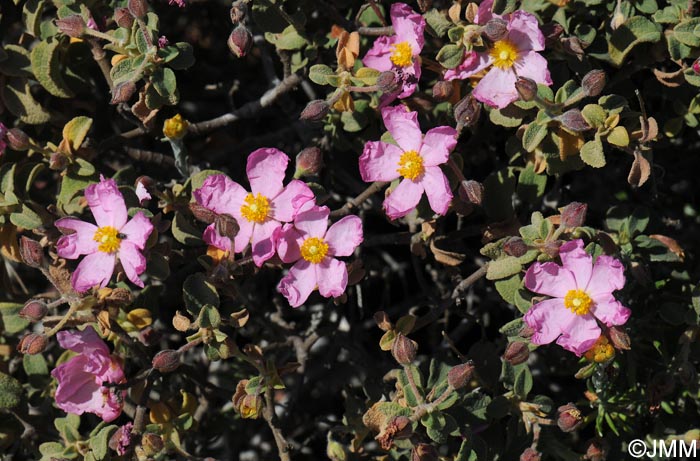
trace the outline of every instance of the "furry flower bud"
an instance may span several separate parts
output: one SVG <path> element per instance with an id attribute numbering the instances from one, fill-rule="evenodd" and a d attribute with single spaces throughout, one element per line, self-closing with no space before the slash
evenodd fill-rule
<path id="1" fill-rule="evenodd" d="M 491 41 L 495 42 L 503 38 L 507 32 L 508 28 L 508 25 L 506 21 L 500 18 L 493 18 L 487 22 L 483 29 L 484 35 Z"/>
<path id="2" fill-rule="evenodd" d="M 417 343 L 402 334 L 398 334 L 393 342 L 391 352 L 397 362 L 402 365 L 407 365 L 413 362 L 415 358 L 417 349 Z"/>
<path id="3" fill-rule="evenodd" d="M 530 101 L 534 100 L 537 95 L 537 83 L 533 80 L 529 78 L 523 77 L 518 77 L 515 84 L 515 87 L 520 97 L 524 101 Z"/>
<path id="4" fill-rule="evenodd" d="M 114 19 L 119 27 L 123 27 L 129 29 L 131 28 L 134 22 L 134 18 L 128 8 L 117 8 L 114 13 Z"/>
<path id="5" fill-rule="evenodd" d="M 181 353 L 176 350 L 164 350 L 157 353 L 154 357 L 152 361 L 152 367 L 158 371 L 162 373 L 169 373 L 177 369 L 180 365 L 180 359 Z"/>
<path id="6" fill-rule="evenodd" d="M 454 88 L 452 82 L 448 81 L 440 80 L 433 87 L 433 97 L 438 101 L 446 101 L 450 99 L 453 93 Z"/>
<path id="7" fill-rule="evenodd" d="M 114 105 L 128 102 L 132 97 L 135 93 L 137 89 L 135 83 L 131 81 L 127 81 L 114 86 L 112 90 L 112 97 L 110 103 Z"/>
<path id="8" fill-rule="evenodd" d="M 38 268 L 43 265 L 44 257 L 43 249 L 41 245 L 38 241 L 22 236 L 20 239 L 20 254 L 24 263 L 33 268 Z"/>
<path id="9" fill-rule="evenodd" d="M 521 341 L 514 341 L 507 346 L 504 354 L 502 358 L 513 366 L 524 363 L 528 360 L 529 355 L 529 351 L 528 347 L 526 343 Z"/>
<path id="10" fill-rule="evenodd" d="M 540 461 L 541 459 L 541 453 L 534 449 L 530 447 L 529 447 L 524 450 L 519 459 L 521 461 Z"/>
<path id="11" fill-rule="evenodd" d="M 323 154 L 319 148 L 315 147 L 310 147 L 302 150 L 296 157 L 296 165 L 295 178 L 303 176 L 314 176 L 319 174 L 324 165 Z"/>
<path id="12" fill-rule="evenodd" d="M 584 92 L 586 96 L 593 97 L 598 96 L 602 91 L 606 83 L 606 75 L 605 71 L 601 70 L 592 70 L 585 75 L 582 80 L 581 84 Z"/>
<path id="13" fill-rule="evenodd" d="M 20 353 L 32 355 L 38 354 L 44 351 L 48 343 L 48 340 L 46 336 L 42 334 L 29 333 L 20 339 L 18 344 L 17 349 Z"/>
<path id="14" fill-rule="evenodd" d="M 505 253 L 511 256 L 519 257 L 524 255 L 528 250 L 528 245 L 524 242 L 522 238 L 518 237 L 509 237 L 503 245 L 503 249 Z"/>
<path id="15" fill-rule="evenodd" d="M 240 58 L 246 56 L 252 46 L 253 40 L 251 32 L 243 25 L 239 24 L 231 33 L 227 42 L 230 50 L 236 57 Z"/>
<path id="16" fill-rule="evenodd" d="M 301 120 L 310 121 L 320 121 L 328 114 L 330 110 L 330 106 L 326 101 L 322 100 L 314 100 L 309 102 L 303 111 L 301 112 L 300 117 Z"/>
<path id="17" fill-rule="evenodd" d="M 470 127 L 474 125 L 478 121 L 481 111 L 481 104 L 470 94 L 460 100 L 454 107 L 453 115 L 458 125 Z"/>
<path id="18" fill-rule="evenodd" d="M 397 75 L 394 71 L 389 70 L 383 72 L 378 76 L 376 84 L 379 89 L 384 93 L 393 93 L 399 88 L 399 84 L 398 80 Z"/>
<path id="19" fill-rule="evenodd" d="M 58 19 L 55 23 L 59 30 L 66 35 L 73 38 L 80 38 L 84 34 L 87 27 L 86 23 L 82 16 L 75 14 L 66 17 L 62 19 Z"/>
<path id="20" fill-rule="evenodd" d="M 43 319 L 43 318 L 48 312 L 48 308 L 46 303 L 38 299 L 31 299 L 25 303 L 25 304 L 19 312 L 19 316 L 25 319 L 27 319 L 33 322 L 37 322 Z"/>
<path id="21" fill-rule="evenodd" d="M 136 18 L 143 19 L 146 15 L 148 11 L 148 5 L 147 0 L 128 0 L 127 6 L 130 13 Z"/>
<path id="22" fill-rule="evenodd" d="M 447 379 L 448 383 L 451 387 L 455 389 L 459 389 L 463 387 L 468 383 L 472 376 L 475 367 L 471 361 L 465 363 L 457 365 L 451 368 L 448 372 Z"/>
<path id="23" fill-rule="evenodd" d="M 571 432 L 577 429 L 583 420 L 581 413 L 573 403 L 569 403 L 569 404 L 559 407 L 557 411 L 557 417 L 556 419 L 558 427 L 564 432 Z"/>
<path id="24" fill-rule="evenodd" d="M 30 146 L 30 140 L 28 136 L 25 132 L 18 128 L 11 128 L 7 133 L 5 138 L 9 147 L 16 151 L 26 151 Z"/>
<path id="25" fill-rule="evenodd" d="M 572 202 L 560 209 L 561 217 L 561 227 L 568 228 L 573 228 L 582 226 L 585 222 L 587 211 L 587 204 L 578 202 Z"/>

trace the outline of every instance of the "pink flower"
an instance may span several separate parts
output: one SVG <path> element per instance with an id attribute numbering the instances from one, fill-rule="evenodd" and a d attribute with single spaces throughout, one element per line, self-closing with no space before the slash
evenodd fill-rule
<path id="1" fill-rule="evenodd" d="M 544 50 L 545 38 L 540 30 L 535 15 L 522 11 L 518 11 L 504 17 L 508 22 L 506 35 L 484 51 L 468 51 L 464 61 L 457 68 L 448 70 L 443 77 L 447 80 L 465 79 L 486 69 L 491 68 L 472 91 L 475 99 L 497 108 L 504 108 L 519 98 L 515 85 L 517 77 L 526 77 L 548 86 L 552 83 L 546 59 L 536 52 Z M 488 0 L 480 5 L 476 20 L 479 24 L 483 24 L 493 17 L 490 10 L 492 0 Z"/>
<path id="2" fill-rule="evenodd" d="M 87 412 L 96 414 L 108 423 L 116 418 L 121 414 L 124 391 L 116 391 L 112 388 L 104 386 L 103 383 L 121 383 L 125 379 L 121 364 L 116 357 L 110 355 L 108 347 L 91 326 L 82 331 L 62 331 L 56 334 L 61 347 L 78 353 L 74 357 L 54 369 L 51 374 L 58 382 L 55 397 L 57 406 L 64 411 L 80 415 Z"/>
<path id="3" fill-rule="evenodd" d="M 384 201 L 384 209 L 390 218 L 395 219 L 406 215 L 416 207 L 425 191 L 431 208 L 438 214 L 445 214 L 453 197 L 447 178 L 439 166 L 447 162 L 450 151 L 456 146 L 456 130 L 448 126 L 442 126 L 431 129 L 423 136 L 417 121 L 417 112 L 407 112 L 401 105 L 383 109 L 382 114 L 385 126 L 399 146 L 381 141 L 368 141 L 359 160 L 362 179 L 367 182 L 380 181 L 392 181 L 400 177 L 404 178 Z"/>
<path id="4" fill-rule="evenodd" d="M 590 255 L 583 250 L 583 241 L 579 239 L 565 243 L 560 248 L 561 267 L 553 262 L 532 264 L 525 276 L 525 285 L 530 291 L 553 297 L 532 306 L 524 318 L 525 323 L 536 331 L 531 340 L 535 344 L 548 344 L 557 339 L 556 343 L 580 356 L 592 347 L 602 333 L 597 321 L 609 326 L 625 324 L 632 312 L 615 299 L 612 293 L 624 287 L 625 282 L 624 269 L 619 260 L 606 255 L 599 256 L 594 265 Z"/>
<path id="5" fill-rule="evenodd" d="M 263 148 L 250 153 L 247 162 L 247 174 L 252 192 L 248 192 L 241 186 L 226 176 L 221 174 L 208 177 L 200 188 L 194 192 L 194 197 L 199 204 L 216 213 L 230 215 L 236 219 L 240 229 L 233 242 L 233 252 L 240 253 L 251 243 L 254 263 L 259 267 L 275 254 L 276 235 L 284 223 L 292 221 L 299 208 L 308 201 L 314 199 L 314 194 L 304 182 L 294 179 L 284 188 L 283 182 L 289 158 L 285 153 L 273 148 Z M 204 232 L 205 242 L 225 251 L 231 251 L 231 240 L 220 235 L 212 223 Z"/>
<path id="6" fill-rule="evenodd" d="M 405 98 L 414 93 L 421 74 L 420 54 L 425 42 L 423 34 L 425 27 L 425 21 L 422 16 L 414 11 L 407 5 L 403 3 L 395 3 L 391 5 L 390 15 L 395 35 L 378 37 L 363 59 L 363 65 L 382 71 L 395 70 L 403 86 L 396 93 L 383 97 L 382 105 L 390 103 L 397 97 Z"/>
<path id="7" fill-rule="evenodd" d="M 278 253 L 283 262 L 288 263 L 296 262 L 278 285 L 277 290 L 286 297 L 292 307 L 297 307 L 304 303 L 312 292 L 317 288 L 323 297 L 337 297 L 343 294 L 347 286 L 348 276 L 346 265 L 335 257 L 349 256 L 363 240 L 362 221 L 356 216 L 346 216 L 328 228 L 329 208 L 324 206 L 320 207 L 309 203 L 294 217 L 294 223 L 285 225 L 278 242 Z"/>
<path id="8" fill-rule="evenodd" d="M 146 270 L 146 260 L 142 253 L 147 240 L 153 229 L 151 222 L 141 211 L 128 221 L 127 209 L 123 197 L 114 180 L 101 177 L 100 183 L 88 186 L 85 190 L 85 196 L 97 224 L 96 225 L 73 218 L 64 218 L 56 221 L 55 226 L 65 235 L 58 240 L 56 247 L 59 256 L 68 259 L 76 259 L 82 255 L 86 255 L 78 265 L 72 276 L 72 286 L 78 292 L 84 292 L 97 285 L 105 287 L 111 278 L 118 259 L 131 282 L 140 287 L 145 286 L 138 276 Z"/>
<path id="9" fill-rule="evenodd" d="M 170 43 L 167 37 L 163 35 L 164 36 L 160 36 L 158 40 L 158 48 L 162 49 L 163 48 L 167 47 L 169 44 Z"/>

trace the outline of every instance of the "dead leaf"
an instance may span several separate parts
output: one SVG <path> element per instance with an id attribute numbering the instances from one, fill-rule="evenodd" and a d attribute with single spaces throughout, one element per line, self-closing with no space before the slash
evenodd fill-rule
<path id="1" fill-rule="evenodd" d="M 628 183 L 633 186 L 640 187 L 647 181 L 650 176 L 651 171 L 651 167 L 650 163 L 638 149 L 634 153 L 634 160 L 628 176 Z"/>
<path id="2" fill-rule="evenodd" d="M 682 260 L 684 260 L 685 255 L 683 250 L 676 240 L 670 237 L 658 234 L 649 235 L 649 237 L 664 244 L 669 250 L 675 254 Z"/>

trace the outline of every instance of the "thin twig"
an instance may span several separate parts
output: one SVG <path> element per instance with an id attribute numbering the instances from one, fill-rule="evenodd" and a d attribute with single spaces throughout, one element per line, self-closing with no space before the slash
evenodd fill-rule
<path id="1" fill-rule="evenodd" d="M 335 210 L 331 212 L 330 216 L 334 218 L 344 216 L 350 213 L 353 209 L 358 207 L 366 200 L 372 195 L 382 189 L 389 182 L 375 182 L 362 192 L 359 195 L 339 209 Z"/>
<path id="2" fill-rule="evenodd" d="M 277 423 L 277 418 L 274 409 L 273 390 L 271 386 L 267 386 L 264 394 L 266 402 L 263 412 L 263 416 L 271 430 L 276 443 L 280 461 L 290 461 L 291 459 L 289 453 L 290 444 L 286 440 L 282 432 Z"/>
<path id="3" fill-rule="evenodd" d="M 378 37 L 376 36 L 393 35 L 395 34 L 393 26 L 387 26 L 385 27 L 359 27 L 356 31 L 361 35 Z"/>
<path id="4" fill-rule="evenodd" d="M 106 82 L 111 90 L 113 90 L 113 83 L 110 72 L 111 68 L 109 62 L 107 61 L 106 54 L 104 50 L 97 40 L 93 39 L 88 39 L 87 41 L 91 49 L 92 55 L 94 59 L 98 65 L 104 77 Z"/>

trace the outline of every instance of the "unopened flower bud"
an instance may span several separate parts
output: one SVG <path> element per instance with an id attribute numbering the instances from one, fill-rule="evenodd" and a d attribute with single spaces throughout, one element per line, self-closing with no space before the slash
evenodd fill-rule
<path id="1" fill-rule="evenodd" d="M 607 456 L 608 449 L 604 440 L 602 439 L 594 439 L 589 441 L 587 446 L 586 453 L 584 459 L 591 461 L 605 461 Z"/>
<path id="2" fill-rule="evenodd" d="M 38 354 L 42 352 L 46 349 L 48 342 L 47 337 L 42 334 L 29 333 L 20 339 L 18 344 L 17 349 L 20 353 L 32 355 Z"/>
<path id="3" fill-rule="evenodd" d="M 511 256 L 520 257 L 527 253 L 528 249 L 528 245 L 524 242 L 522 238 L 518 237 L 510 237 L 503 243 L 503 249 L 505 253 Z"/>
<path id="4" fill-rule="evenodd" d="M 522 453 L 519 459 L 521 461 L 540 461 L 541 459 L 541 453 L 534 449 L 530 447 L 527 447 Z"/>
<path id="5" fill-rule="evenodd" d="M 594 97 L 599 95 L 602 91 L 606 83 L 606 73 L 602 70 L 591 70 L 584 76 L 581 83 L 583 91 L 587 96 Z"/>
<path id="6" fill-rule="evenodd" d="M 400 83 L 399 83 L 397 74 L 393 70 L 381 72 L 378 77 L 376 83 L 377 87 L 384 93 L 392 93 L 396 91 L 399 87 Z"/>
<path id="7" fill-rule="evenodd" d="M 398 334 L 393 342 L 391 352 L 397 362 L 402 365 L 407 365 L 412 363 L 415 358 L 417 349 L 417 343 L 402 334 Z"/>
<path id="8" fill-rule="evenodd" d="M 483 198 L 484 188 L 482 184 L 477 181 L 473 180 L 467 180 L 462 183 L 460 190 L 464 192 L 466 200 L 471 203 L 477 205 L 481 205 Z"/>
<path id="9" fill-rule="evenodd" d="M 235 218 L 227 214 L 221 214 L 217 215 L 214 222 L 216 231 L 222 236 L 233 240 L 238 233 L 240 228 Z"/>
<path id="10" fill-rule="evenodd" d="M 518 77 L 515 84 L 515 87 L 520 97 L 524 101 L 531 101 L 536 98 L 538 89 L 535 81 L 529 78 L 525 77 Z"/>
<path id="11" fill-rule="evenodd" d="M 508 30 L 508 23 L 504 20 L 500 18 L 493 18 L 489 20 L 483 28 L 483 32 L 486 37 L 490 40 L 494 42 L 502 39 L 506 34 Z"/>
<path id="12" fill-rule="evenodd" d="M 44 316 L 48 313 L 48 308 L 46 303 L 38 299 L 33 299 L 26 302 L 25 304 L 19 312 L 19 316 L 30 321 L 35 322 L 42 320 Z"/>
<path id="13" fill-rule="evenodd" d="M 454 89 L 453 85 L 451 81 L 439 80 L 433 87 L 433 91 L 432 91 L 434 99 L 438 101 L 447 101 L 452 97 Z"/>
<path id="14" fill-rule="evenodd" d="M 161 436 L 157 434 L 153 433 L 145 433 L 141 439 L 141 445 L 144 451 L 147 456 L 155 456 L 163 450 L 164 446 L 164 442 Z"/>
<path id="15" fill-rule="evenodd" d="M 167 138 L 176 140 L 184 137 L 187 133 L 189 126 L 189 122 L 186 120 L 178 113 L 173 117 L 165 120 L 163 127 L 163 133 Z"/>
<path id="16" fill-rule="evenodd" d="M 227 42 L 230 50 L 236 57 L 240 58 L 246 56 L 252 46 L 253 40 L 251 32 L 243 25 L 239 24 L 231 33 Z"/>
<path id="17" fill-rule="evenodd" d="M 127 3 L 128 11 L 136 18 L 143 19 L 146 15 L 148 11 L 148 5 L 147 0 L 128 0 L 128 5 Z"/>
<path id="18" fill-rule="evenodd" d="M 468 383 L 472 376 L 475 367 L 471 361 L 454 366 L 448 372 L 447 381 L 450 386 L 455 389 L 459 389 L 463 387 Z"/>
<path id="19" fill-rule="evenodd" d="M 217 214 L 214 212 L 195 202 L 189 204 L 190 210 L 196 219 L 205 223 L 210 224 L 214 222 L 216 218 Z"/>
<path id="20" fill-rule="evenodd" d="M 564 432 L 571 432 L 577 429 L 583 420 L 581 413 L 573 403 L 569 403 L 569 404 L 559 407 L 557 411 L 557 417 L 556 419 L 558 427 Z"/>
<path id="21" fill-rule="evenodd" d="M 177 330 L 183 332 L 187 331 L 190 327 L 192 322 L 189 318 L 185 316 L 178 310 L 172 320 L 173 327 Z"/>
<path id="22" fill-rule="evenodd" d="M 233 2 L 230 13 L 231 22 L 236 25 L 244 21 L 247 15 L 248 8 L 246 0 L 239 0 L 234 2 Z"/>
<path id="23" fill-rule="evenodd" d="M 319 121 L 323 119 L 328 114 L 330 110 L 330 106 L 326 101 L 322 100 L 313 100 L 308 103 L 300 115 L 300 120 L 311 121 Z"/>
<path id="24" fill-rule="evenodd" d="M 587 123 L 582 114 L 580 110 L 576 109 L 572 109 L 567 111 L 563 114 L 557 117 L 557 119 L 565 129 L 575 132 L 583 132 L 591 129 L 592 127 Z"/>
<path id="25" fill-rule="evenodd" d="M 475 125 L 480 116 L 481 110 L 481 105 L 472 94 L 469 94 L 463 98 L 454 106 L 453 115 L 458 125 L 469 127 Z"/>
<path id="26" fill-rule="evenodd" d="M 524 363 L 528 360 L 529 355 L 529 351 L 528 347 L 526 343 L 521 341 L 514 341 L 509 344 L 506 348 L 503 358 L 505 361 L 514 366 Z"/>
<path id="27" fill-rule="evenodd" d="M 609 329 L 608 333 L 611 341 L 614 347 L 619 350 L 631 350 L 631 341 L 629 336 L 621 327 L 614 326 Z"/>
<path id="28" fill-rule="evenodd" d="M 559 249 L 564 242 L 558 240 L 554 241 L 550 241 L 546 242 L 540 250 L 547 255 L 552 258 L 556 258 L 559 254 Z"/>
<path id="29" fill-rule="evenodd" d="M 561 219 L 561 227 L 566 228 L 573 228 L 583 226 L 585 222 L 587 211 L 587 204 L 578 202 L 572 202 L 560 209 Z"/>
<path id="30" fill-rule="evenodd" d="M 24 236 L 22 236 L 19 243 L 21 257 L 24 263 L 33 268 L 38 268 L 43 265 L 44 257 L 44 253 L 41 244 L 37 241 Z"/>
<path id="31" fill-rule="evenodd" d="M 692 67 L 693 71 L 697 74 L 700 74 L 700 57 L 693 62 Z"/>
<path id="32" fill-rule="evenodd" d="M 134 22 L 134 17 L 130 12 L 128 8 L 116 8 L 114 15 L 114 19 L 116 23 L 119 27 L 123 27 L 129 29 L 131 28 Z"/>
<path id="33" fill-rule="evenodd" d="M 84 34 L 87 27 L 86 23 L 82 16 L 75 14 L 66 17 L 55 21 L 56 25 L 61 32 L 70 37 L 75 38 L 80 38 Z"/>
<path id="34" fill-rule="evenodd" d="M 128 102 L 136 92 L 137 89 L 135 83 L 131 81 L 127 81 L 122 83 L 115 85 L 112 91 L 112 97 L 110 103 L 114 105 Z"/>
<path id="35" fill-rule="evenodd" d="M 180 359 L 181 353 L 176 350 L 164 350 L 157 353 L 154 357 L 152 361 L 152 367 L 158 371 L 162 373 L 169 373 L 177 369 L 180 365 Z"/>
<path id="36" fill-rule="evenodd" d="M 5 137 L 7 143 L 10 148 L 16 151 L 26 151 L 30 146 L 30 140 L 27 134 L 22 130 L 18 128 L 13 128 L 8 130 Z"/>
<path id="37" fill-rule="evenodd" d="M 319 174 L 324 165 L 323 154 L 319 148 L 315 147 L 310 147 L 302 150 L 296 157 L 296 171 L 294 176 L 297 178 L 304 176 L 314 176 Z"/>
<path id="38" fill-rule="evenodd" d="M 411 454 L 411 461 L 439 461 L 439 454 L 436 448 L 431 445 L 423 443 L 419 443 L 413 447 Z"/>
<path id="39" fill-rule="evenodd" d="M 55 152 L 50 155 L 49 162 L 49 168 L 57 171 L 65 169 L 68 163 L 68 160 L 64 154 L 60 152 Z"/>
<path id="40" fill-rule="evenodd" d="M 246 395 L 241 399 L 239 401 L 239 406 L 235 408 L 241 415 L 242 418 L 247 419 L 257 419 L 260 415 L 262 410 L 263 404 L 263 398 L 259 395 Z"/>

